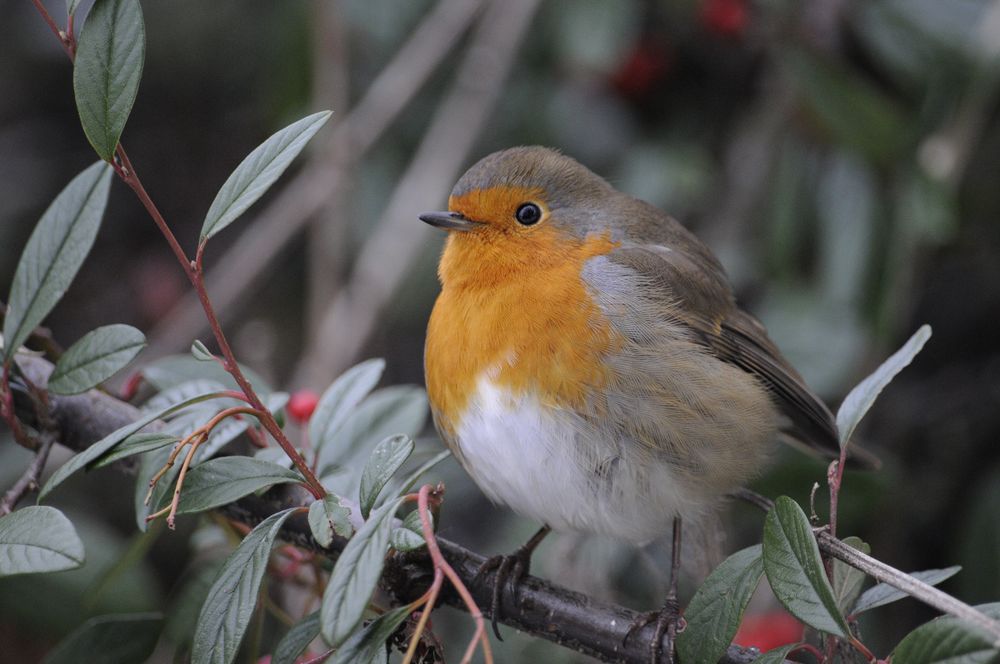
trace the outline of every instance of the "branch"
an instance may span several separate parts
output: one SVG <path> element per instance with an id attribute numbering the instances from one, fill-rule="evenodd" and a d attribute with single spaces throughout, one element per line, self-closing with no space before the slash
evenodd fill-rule
<path id="1" fill-rule="evenodd" d="M 865 573 L 878 581 L 883 582 L 900 590 L 910 596 L 943 612 L 954 616 L 980 628 L 1000 642 L 1000 621 L 992 619 L 973 607 L 944 592 L 854 548 L 835 537 L 824 529 L 818 527 L 814 531 L 820 551 Z M 773 508 L 773 501 L 751 490 L 742 489 L 733 493 L 733 497 L 743 500 L 766 512 Z"/>
<path id="2" fill-rule="evenodd" d="M 35 456 L 23 474 L 13 486 L 0 500 L 0 517 L 11 513 L 24 494 L 38 487 L 38 480 L 45 465 L 52 447 L 56 441 L 56 437 L 49 433 L 42 433 L 41 442 Z"/>
<path id="3" fill-rule="evenodd" d="M 630 625 L 639 613 L 631 609 L 594 599 L 532 576 L 525 576 L 515 603 L 508 592 L 502 594 L 500 622 L 533 636 L 545 639 L 606 662 L 645 664 L 649 659 L 648 642 L 656 626 L 650 625 L 631 636 L 626 644 L 621 644 Z M 60 442 L 76 450 L 82 450 L 105 435 L 138 417 L 138 408 L 93 390 L 77 396 L 50 396 L 50 411 Z M 383 588 L 400 604 L 412 602 L 427 591 L 433 577 L 433 564 L 425 550 L 408 553 L 394 553 L 388 558 L 382 581 Z M 309 504 L 313 499 L 303 487 L 282 484 L 261 497 L 251 495 L 220 509 L 229 517 L 251 527 L 284 508 Z M 476 572 L 487 558 L 439 537 L 437 543 L 444 557 L 481 606 L 489 606 L 495 579 L 495 571 L 474 582 Z M 329 548 L 323 549 L 312 539 L 307 520 L 293 516 L 282 529 L 282 538 L 294 544 L 316 551 L 335 562 L 347 541 L 336 537 Z M 36 385 L 44 386 L 52 365 L 40 357 L 18 356 L 18 364 Z M 748 664 L 757 656 L 755 651 L 731 646 L 720 664 Z M 464 611 L 465 603 L 451 589 L 442 591 L 440 601 Z M 34 413 L 26 399 L 16 402 L 19 417 L 31 424 Z"/>

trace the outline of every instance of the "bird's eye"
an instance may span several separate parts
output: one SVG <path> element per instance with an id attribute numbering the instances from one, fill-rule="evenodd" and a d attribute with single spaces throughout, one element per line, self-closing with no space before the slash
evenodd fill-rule
<path id="1" fill-rule="evenodd" d="M 524 203 L 518 207 L 515 216 L 516 220 L 522 225 L 529 226 L 537 223 L 542 218 L 542 212 L 538 205 L 531 203 Z"/>

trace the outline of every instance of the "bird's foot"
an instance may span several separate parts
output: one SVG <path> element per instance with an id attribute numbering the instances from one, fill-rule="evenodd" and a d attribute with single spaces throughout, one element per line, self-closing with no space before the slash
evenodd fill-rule
<path id="1" fill-rule="evenodd" d="M 686 622 L 682 616 L 676 597 L 668 597 L 660 610 L 641 613 L 631 622 L 622 641 L 623 645 L 632 635 L 651 623 L 655 623 L 655 629 L 649 644 L 650 664 L 657 664 L 661 661 L 663 636 L 667 634 L 666 662 L 673 662 L 675 637 L 686 627 Z"/>
<path id="2" fill-rule="evenodd" d="M 549 527 L 543 527 L 526 543 L 511 554 L 494 556 L 488 559 L 479 567 L 472 583 L 478 583 L 490 571 L 496 570 L 491 599 L 490 612 L 492 628 L 497 638 L 502 641 L 498 626 L 502 593 L 504 584 L 508 585 L 511 598 L 513 602 L 517 602 L 517 590 L 521 579 L 529 573 L 531 558 L 534 550 L 549 532 Z"/>

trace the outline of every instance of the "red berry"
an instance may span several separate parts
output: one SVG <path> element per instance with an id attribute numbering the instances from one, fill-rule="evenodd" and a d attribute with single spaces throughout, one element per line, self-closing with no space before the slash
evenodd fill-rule
<path id="1" fill-rule="evenodd" d="M 611 81 L 615 88 L 624 96 L 632 98 L 640 98 L 646 95 L 666 78 L 672 66 L 672 56 L 666 45 L 662 42 L 650 40 L 641 40 L 628 55 L 613 75 Z"/>
<path id="2" fill-rule="evenodd" d="M 739 37 L 744 31 L 748 22 L 749 14 L 746 0 L 703 0 L 700 11 L 700 21 L 710 31 L 725 37 Z"/>
<path id="3" fill-rule="evenodd" d="M 314 391 L 305 389 L 294 392 L 290 399 L 287 408 L 289 414 L 294 421 L 301 423 L 308 422 L 312 415 L 319 401 L 319 396 Z"/>
<path id="4" fill-rule="evenodd" d="M 800 642 L 803 636 L 803 625 L 796 619 L 784 611 L 770 611 L 772 612 L 744 616 L 743 620 L 733 642 L 743 647 L 757 647 L 763 652 L 786 644 Z"/>

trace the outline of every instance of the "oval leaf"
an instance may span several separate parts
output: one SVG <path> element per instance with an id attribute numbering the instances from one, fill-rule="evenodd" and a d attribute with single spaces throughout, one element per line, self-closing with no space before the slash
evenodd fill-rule
<path id="1" fill-rule="evenodd" d="M 141 613 L 97 616 L 88 620 L 70 634 L 46 656 L 42 664 L 78 664 L 84 657 L 89 664 L 121 664 L 125 662 L 145 662 L 152 654 L 158 640 L 163 624 L 163 615 L 158 613 Z"/>
<path id="2" fill-rule="evenodd" d="M 325 498 L 314 501 L 310 506 L 308 514 L 308 520 L 313 537 L 322 547 L 327 547 L 332 543 L 334 534 L 349 539 L 353 533 L 353 527 L 350 520 L 350 509 L 340 503 L 339 497 L 329 493 Z"/>
<path id="3" fill-rule="evenodd" d="M 877 369 L 849 392 L 838 410 L 836 418 L 841 447 L 847 445 L 860 421 L 869 410 L 880 393 L 902 369 L 906 367 L 920 351 L 931 335 L 931 327 L 923 324 L 904 345 Z"/>
<path id="4" fill-rule="evenodd" d="M 312 137 L 330 117 L 331 111 L 323 111 L 308 116 L 277 132 L 249 154 L 224 183 L 210 207 L 203 224 L 200 236 L 202 241 L 209 239 L 230 224 L 263 195 L 267 190 L 287 168 Z"/>
<path id="5" fill-rule="evenodd" d="M 109 165 L 99 162 L 92 165 L 75 177 L 56 198 L 43 215 L 32 234 L 22 254 L 13 279 L 3 331 L 3 358 L 7 362 L 63 296 L 90 250 L 97 233 L 106 206 L 112 170 Z"/>
<path id="6" fill-rule="evenodd" d="M 59 359 L 49 379 L 48 388 L 50 392 L 63 395 L 78 394 L 92 388 L 106 380 L 129 363 L 146 344 L 146 340 L 142 332 L 132 326 L 121 324 L 116 324 L 98 328 L 88 333 L 69 348 Z"/>
<path id="7" fill-rule="evenodd" d="M 748 602 L 756 589 L 763 574 L 763 565 L 760 545 L 755 545 L 732 554 L 711 573 L 701 585 L 685 611 L 686 629 L 677 636 L 678 653 L 682 661 L 694 664 L 712 664 L 718 662 L 729 646 L 738 629 Z"/>
<path id="8" fill-rule="evenodd" d="M 310 440 L 316 450 L 321 448 L 340 427 L 354 409 L 374 388 L 380 379 L 385 367 L 385 362 L 380 358 L 374 358 L 360 363 L 341 374 L 324 392 L 319 401 L 309 422 L 309 432 Z"/>
<path id="9" fill-rule="evenodd" d="M 868 610 L 891 603 L 908 596 L 905 592 L 885 583 L 879 583 L 866 591 L 859 597 L 851 612 L 853 616 Z M 930 585 L 936 585 L 951 577 L 961 570 L 961 566 L 952 566 L 944 569 L 934 569 L 910 573 L 911 576 Z"/>
<path id="10" fill-rule="evenodd" d="M 904 638 L 895 649 L 892 656 L 892 664 L 995 664 L 1000 661 L 1000 642 L 983 631 L 955 617 L 945 616 L 931 621 L 919 627 Z M 1000 602 L 974 607 L 990 617 L 996 619 L 1000 619 Z"/>
<path id="11" fill-rule="evenodd" d="M 362 518 L 367 519 L 381 491 L 397 471 L 409 457 L 415 447 L 413 441 L 405 435 L 399 434 L 381 440 L 371 454 L 362 474 L 360 486 L 359 499 Z"/>
<path id="12" fill-rule="evenodd" d="M 212 585 L 200 613 L 193 639 L 192 661 L 201 664 L 230 664 L 235 658 L 237 651 L 257 602 L 262 579 L 266 569 L 272 546 L 284 522 L 296 509 L 290 508 L 274 514 L 263 521 L 247 535 L 236 550 L 229 556 Z"/>
<path id="13" fill-rule="evenodd" d="M 763 557 L 764 569 L 774 594 L 790 613 L 815 629 L 842 637 L 848 632 L 845 620 L 839 611 L 829 582 L 826 576 L 815 539 L 807 517 L 797 503 L 787 496 L 780 496 L 766 516 L 763 541 Z"/>
<path id="14" fill-rule="evenodd" d="M 321 622 L 323 636 L 331 646 L 337 647 L 351 635 L 360 621 L 381 576 L 393 521 L 393 516 L 402 501 L 398 499 L 378 508 L 346 545 L 335 566 L 323 597 L 321 609 Z"/>
<path id="15" fill-rule="evenodd" d="M 0 518 L 0 577 L 26 573 L 51 572 L 76 568 L 83 564 L 85 557 L 84 547 L 71 522 L 57 509 L 46 506 L 28 506 Z"/>
<path id="16" fill-rule="evenodd" d="M 293 625 L 277 645 L 271 658 L 270 664 L 294 664 L 299 656 L 304 652 L 311 642 L 318 637 L 320 629 L 320 616 L 318 610 L 301 619 Z"/>
<path id="17" fill-rule="evenodd" d="M 357 631 L 335 652 L 329 664 L 343 664 L 368 663 L 385 650 L 385 643 L 415 609 L 416 605 L 406 605 L 386 612 L 379 616 L 362 629 Z"/>
<path id="18" fill-rule="evenodd" d="M 142 11 L 138 0 L 96 0 L 85 21 L 80 36 L 74 65 L 73 80 L 76 102 L 85 134 L 98 155 L 107 162 L 112 159 L 136 97 L 144 61 L 145 35 Z"/>
<path id="19" fill-rule="evenodd" d="M 233 456 L 209 460 L 191 469 L 187 474 L 182 487 L 177 513 L 181 514 L 205 511 L 234 501 L 256 491 L 276 484 L 303 481 L 298 473 L 269 462 L 247 457 Z"/>
<path id="20" fill-rule="evenodd" d="M 57 486 L 74 473 L 98 459 L 124 440 L 157 419 L 165 417 L 190 405 L 221 396 L 216 393 L 209 393 L 195 396 L 157 411 L 148 413 L 131 424 L 125 425 L 71 458 L 62 466 L 55 471 L 41 489 L 38 499 L 40 501 Z"/>

